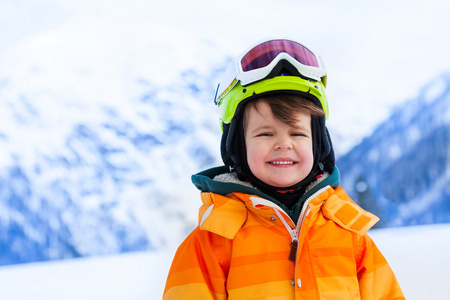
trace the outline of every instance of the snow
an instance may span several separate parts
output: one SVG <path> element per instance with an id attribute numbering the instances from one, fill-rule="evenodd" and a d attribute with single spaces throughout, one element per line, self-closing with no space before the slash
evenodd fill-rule
<path id="1" fill-rule="evenodd" d="M 450 259 L 447 257 L 450 252 L 450 224 L 436 224 L 432 225 L 403 227 L 384 229 L 376 229 L 369 231 L 369 235 L 373 238 L 378 247 L 382 252 L 394 271 L 407 299 L 412 300 L 437 299 L 446 299 L 450 293 L 450 275 L 447 270 L 450 270 Z"/>
<path id="2" fill-rule="evenodd" d="M 172 256 L 166 253 L 144 252 L 137 252 L 130 254 L 124 254 L 116 256 L 105 256 L 93 258 L 85 258 L 44 263 L 34 263 L 4 267 L 0 269 L 1 290 L 0 295 L 2 299 L 9 300 L 30 299 L 99 300 L 131 299 L 135 300 L 144 299 L 156 299 L 161 298 L 168 270 Z"/>
<path id="3" fill-rule="evenodd" d="M 174 252 L 141 252 L 121 255 L 58 261 L 47 263 L 34 263 L 4 267 L 0 268 L 1 298 L 7 300 L 23 300 L 36 299 L 55 300 L 59 299 L 70 300 L 119 300 L 130 299 L 137 300 L 160 299 L 163 292 L 166 278 Z M 388 261 L 395 273 L 407 300 L 444 299 L 450 294 L 449 276 L 450 262 L 448 255 L 450 251 L 450 224 L 436 224 L 432 225 L 382 229 L 372 229 L 369 233 Z"/>
<path id="4" fill-rule="evenodd" d="M 75 124 L 85 124 L 77 130 L 96 128 L 99 143 L 130 152 L 133 159 L 118 152 L 108 153 L 108 162 L 120 169 L 127 167 L 135 170 L 132 181 L 156 180 L 161 188 L 160 198 L 168 200 L 149 212 L 150 207 L 138 185 L 121 189 L 111 178 L 104 179 L 107 190 L 100 197 L 95 194 L 96 183 L 92 181 L 92 193 L 83 198 L 82 205 L 87 211 L 115 197 L 126 197 L 127 203 L 121 202 L 112 213 L 114 219 L 126 225 L 133 207 L 139 221 L 152 231 L 151 244 L 161 251 L 153 251 L 0 267 L 0 299 L 159 299 L 172 257 L 185 229 L 195 223 L 199 203 L 198 193 L 191 185 L 186 171 L 201 168 L 187 153 L 171 155 L 177 151 L 198 151 L 198 145 L 206 146 L 208 154 L 218 150 L 218 121 L 211 106 L 215 86 L 205 86 L 205 78 L 214 78 L 230 57 L 238 54 L 252 43 L 268 36 L 296 38 L 323 55 L 329 73 L 327 90 L 330 103 L 329 127 L 337 155 L 343 154 L 364 138 L 398 106 L 418 93 L 425 82 L 450 69 L 450 40 L 442 37 L 450 36 L 450 2 L 442 0 L 413 0 L 362 2 L 354 0 L 310 2 L 306 3 L 292 0 L 276 2 L 263 0 L 213 2 L 205 0 L 132 1 L 116 0 L 1 0 L 0 5 L 0 160 L 0 166 L 9 166 L 19 160 L 25 166 L 34 168 L 38 155 L 52 157 L 56 153 L 69 160 L 75 160 L 77 154 L 87 161 L 97 162 L 95 146 L 73 139 L 69 153 L 65 143 Z M 448 276 L 440 273 L 450 267 L 448 238 L 450 229 L 448 225 L 429 226 L 375 230 L 370 232 L 395 270 L 408 299 L 441 299 L 449 294 Z M 199 128 L 195 140 L 181 140 L 175 149 L 163 148 L 152 152 L 157 161 L 140 165 L 146 154 L 138 151 L 102 125 L 112 123 L 123 132 L 150 133 L 158 140 L 178 139 L 166 135 L 162 121 L 183 120 L 196 111 L 204 112 L 200 118 L 191 117 L 185 128 Z M 63 177 L 62 188 L 73 189 L 77 195 L 79 185 L 92 180 L 97 166 L 80 167 L 76 175 L 51 165 L 51 161 L 36 172 L 33 183 L 39 185 Z M 79 218 L 63 208 L 49 191 L 49 196 L 63 212 L 60 218 L 87 225 L 74 232 L 73 240 L 84 239 L 89 231 L 95 240 L 106 239 L 110 229 L 97 226 L 94 214 Z M 175 224 L 176 215 L 162 215 L 163 209 L 172 211 L 172 184 L 160 178 L 180 178 L 175 193 L 183 192 L 184 218 Z M 139 100 L 147 93 L 149 98 L 170 99 L 170 103 L 149 103 L 161 106 L 179 102 L 192 101 L 189 112 L 181 106 L 159 115 Z M 9 215 L 0 201 L 0 225 L 23 216 Z M 442 92 L 443 86 L 439 82 L 425 94 L 430 101 Z M 189 83 L 196 83 L 202 94 L 184 90 Z M 85 254 L 98 245 L 86 241 L 81 247 Z M 114 241 L 109 241 L 110 249 L 100 249 L 99 253 L 113 253 L 116 247 Z M 30 226 L 29 235 L 42 240 L 42 234 Z M 204 124 L 217 124 L 217 130 L 206 130 Z M 145 171 L 153 168 L 161 171 L 157 176 Z M 41 204 L 32 199 L 31 207 L 37 209 Z M 133 128 L 127 128 L 126 120 L 134 120 Z M 416 132 L 411 130 L 410 139 L 416 139 Z M 373 159 L 380 155 L 373 151 Z M 166 236 L 175 237 L 164 242 Z"/>

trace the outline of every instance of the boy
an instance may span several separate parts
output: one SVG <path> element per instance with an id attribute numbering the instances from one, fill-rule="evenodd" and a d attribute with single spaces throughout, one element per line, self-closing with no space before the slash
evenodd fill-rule
<path id="1" fill-rule="evenodd" d="M 296 41 L 279 39 L 265 41 L 251 48 L 230 65 L 217 91 L 215 101 L 220 109 L 223 130 L 221 153 L 225 166 L 204 171 L 192 177 L 193 182 L 201 191 L 202 205 L 199 215 L 199 225 L 179 247 L 170 270 L 163 299 L 405 299 L 391 269 L 366 232 L 379 219 L 355 204 L 339 185 L 339 173 L 335 165 L 334 151 L 324 122 L 328 115 L 328 107 L 325 93 L 326 73 L 317 55 Z"/>

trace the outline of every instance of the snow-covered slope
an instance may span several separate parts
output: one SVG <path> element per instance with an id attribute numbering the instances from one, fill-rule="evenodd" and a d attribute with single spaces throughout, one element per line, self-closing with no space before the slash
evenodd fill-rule
<path id="1" fill-rule="evenodd" d="M 34 263 L 0 267 L 1 298 L 7 300 L 24 300 L 35 299 L 58 300 L 126 300 L 131 299 L 136 300 L 161 299 L 173 252 L 150 252 L 140 252 L 102 257 L 71 259 L 56 262 Z M 376 229 L 369 231 L 369 235 L 373 238 L 393 269 L 405 295 L 407 300 L 446 299 L 450 292 L 448 269 L 450 268 L 450 261 L 447 256 L 450 251 L 450 240 L 444 237 L 450 236 L 450 224 L 414 226 L 384 229 Z"/>
<path id="2" fill-rule="evenodd" d="M 342 174 L 342 183 L 350 195 L 363 206 L 382 218 L 377 226 L 392 226 L 450 222 L 450 73 L 441 76 L 424 86 L 417 98 L 409 101 L 397 108 L 390 117 L 375 130 L 373 134 L 365 139 L 337 162 Z"/>

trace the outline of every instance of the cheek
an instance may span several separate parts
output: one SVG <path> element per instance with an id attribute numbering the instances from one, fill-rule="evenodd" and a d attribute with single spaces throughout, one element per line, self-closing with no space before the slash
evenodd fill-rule
<path id="1" fill-rule="evenodd" d="M 313 152 L 312 145 L 304 148 L 302 152 L 302 156 L 305 162 L 310 165 L 312 166 L 314 161 L 314 157 Z"/>
<path id="2" fill-rule="evenodd" d="M 249 145 L 246 150 L 247 152 L 247 161 L 249 166 L 253 173 L 261 164 L 265 163 L 265 157 L 266 157 L 264 149 L 260 144 L 260 146 L 253 144 Z"/>
<path id="3" fill-rule="evenodd" d="M 313 150 L 312 143 L 308 143 L 310 142 L 306 143 L 300 143 L 296 145 L 297 153 L 300 158 L 305 162 L 311 162 L 312 165 L 314 158 L 313 154 Z"/>
<path id="4" fill-rule="evenodd" d="M 260 155 L 260 154 L 257 147 L 253 147 L 251 146 L 246 149 L 247 155 L 247 160 L 249 164 L 250 165 L 257 161 Z"/>

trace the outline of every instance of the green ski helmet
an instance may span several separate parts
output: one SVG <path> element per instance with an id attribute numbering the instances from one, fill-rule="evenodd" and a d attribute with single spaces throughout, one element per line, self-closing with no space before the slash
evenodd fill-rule
<path id="1" fill-rule="evenodd" d="M 245 86 L 238 82 L 234 85 L 234 87 L 221 98 L 218 103 L 221 123 L 230 124 L 235 114 L 238 105 L 243 101 L 249 98 L 253 98 L 267 94 L 277 92 L 300 94 L 303 96 L 310 96 L 314 97 L 319 101 L 327 120 L 329 113 L 327 99 L 325 91 L 325 84 L 320 81 L 316 82 L 308 80 L 295 76 L 277 76 L 272 78 L 267 79 Z"/>
<path id="2" fill-rule="evenodd" d="M 236 59 L 230 62 L 222 80 L 218 85 L 214 101 L 218 105 L 222 130 L 221 154 L 225 165 L 236 172 L 243 179 L 248 176 L 249 171 L 246 161 L 242 130 L 242 113 L 246 103 L 258 97 L 281 93 L 296 94 L 310 100 L 323 109 L 325 116 L 318 121 L 321 138 L 317 163 L 319 170 L 331 172 L 334 167 L 334 155 L 328 131 L 325 126 L 325 120 L 329 116 L 328 104 L 325 90 L 326 86 L 327 74 L 320 57 L 301 44 L 292 40 L 284 39 L 271 39 L 259 43 L 245 51 Z"/>

